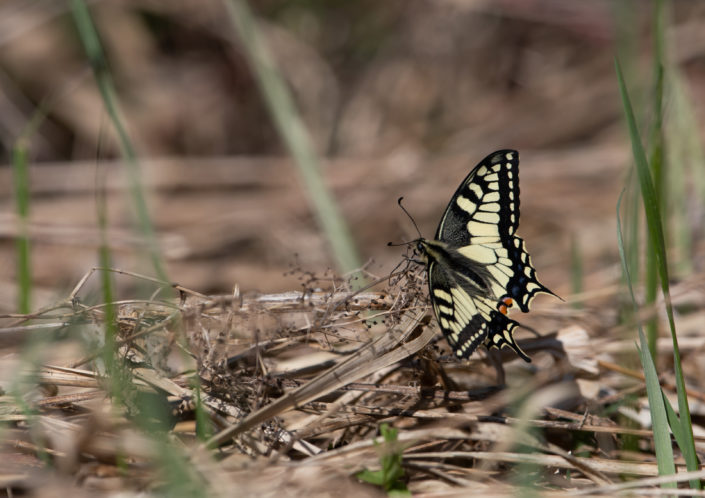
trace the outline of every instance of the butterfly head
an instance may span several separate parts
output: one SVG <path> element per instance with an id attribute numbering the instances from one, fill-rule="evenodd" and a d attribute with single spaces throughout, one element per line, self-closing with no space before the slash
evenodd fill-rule
<path id="1" fill-rule="evenodd" d="M 427 258 L 426 242 L 424 238 L 420 238 L 412 242 L 414 245 L 414 256 L 417 256 L 426 260 Z"/>

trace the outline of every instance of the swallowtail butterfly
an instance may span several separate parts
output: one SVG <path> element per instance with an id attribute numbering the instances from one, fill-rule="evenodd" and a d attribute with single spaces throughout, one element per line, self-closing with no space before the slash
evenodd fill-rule
<path id="1" fill-rule="evenodd" d="M 511 347 L 524 361 L 531 361 L 514 340 L 513 329 L 520 324 L 506 316 L 507 309 L 516 303 L 522 312 L 528 312 L 531 301 L 537 293 L 554 294 L 538 281 L 522 239 L 516 235 L 519 219 L 518 151 L 500 150 L 489 155 L 478 164 L 462 182 L 447 206 L 433 240 L 418 239 L 415 247 L 427 266 L 429 288 L 431 303 L 442 332 L 458 358 L 467 358 L 481 345 L 491 348 Z"/>

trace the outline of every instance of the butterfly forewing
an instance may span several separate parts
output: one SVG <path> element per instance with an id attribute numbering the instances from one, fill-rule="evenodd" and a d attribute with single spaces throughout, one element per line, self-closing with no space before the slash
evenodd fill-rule
<path id="1" fill-rule="evenodd" d="M 501 240 L 514 234 L 518 225 L 519 209 L 518 152 L 510 150 L 502 150 L 489 155 L 473 169 L 463 181 L 453 196 L 443 215 L 435 236 L 436 239 L 457 247 L 477 243 L 473 239 L 487 243 Z"/>
<path id="2" fill-rule="evenodd" d="M 465 359 L 481 344 L 491 347 L 511 346 L 525 361 L 530 361 L 513 340 L 513 329 L 519 324 L 502 313 L 515 301 L 523 312 L 528 311 L 531 300 L 539 292 L 552 293 L 538 281 L 522 239 L 515 235 L 519 220 L 518 152 L 511 150 L 501 150 L 489 155 L 473 169 L 457 189 L 445 211 L 433 241 L 422 240 L 420 246 L 428 260 L 429 286 L 433 308 L 442 330 L 457 356 Z"/>

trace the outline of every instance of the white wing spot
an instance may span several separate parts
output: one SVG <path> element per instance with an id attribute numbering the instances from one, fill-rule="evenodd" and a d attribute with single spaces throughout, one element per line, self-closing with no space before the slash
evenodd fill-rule
<path id="1" fill-rule="evenodd" d="M 456 201 L 456 204 L 464 211 L 470 214 L 474 214 L 477 209 L 477 204 L 471 201 L 467 197 L 459 196 Z"/>
<path id="2" fill-rule="evenodd" d="M 478 199 L 482 198 L 483 194 L 482 188 L 478 185 L 473 183 L 473 184 L 468 185 L 468 189 L 472 191 Z"/>
<path id="3" fill-rule="evenodd" d="M 444 301 L 450 304 L 452 304 L 452 296 L 447 292 L 441 289 L 434 289 L 433 293 L 435 297 Z"/>
<path id="4" fill-rule="evenodd" d="M 495 225 L 499 223 L 500 219 L 498 212 L 489 212 L 481 211 L 476 213 L 474 217 L 477 221 L 483 222 L 489 224 L 495 224 Z"/>
<path id="5" fill-rule="evenodd" d="M 497 224 L 491 224 L 474 221 L 467 222 L 467 228 L 470 234 L 474 236 L 481 236 L 488 237 L 492 236 L 497 237 L 499 236 Z"/>
<path id="6" fill-rule="evenodd" d="M 499 178 L 498 176 L 499 175 L 495 173 L 487 175 L 484 179 L 488 182 L 497 182 Z"/>
<path id="7" fill-rule="evenodd" d="M 491 190 L 495 190 L 495 191 L 499 190 L 499 186 L 498 182 L 493 182 L 488 184 L 488 188 Z"/>
<path id="8" fill-rule="evenodd" d="M 447 315 L 453 315 L 453 308 L 442 305 L 438 305 L 437 308 L 437 309 L 439 313 L 443 313 Z"/>
<path id="9" fill-rule="evenodd" d="M 500 204 L 496 202 L 492 202 L 488 203 L 484 203 L 480 206 L 480 210 L 482 211 L 491 212 L 499 212 L 501 208 Z M 498 192 L 494 192 L 494 194 L 498 194 Z"/>
<path id="10" fill-rule="evenodd" d="M 514 159 L 514 157 L 513 153 L 510 152 L 505 155 L 506 159 L 510 161 Z M 511 166 L 511 163 L 508 164 Z"/>
<path id="11" fill-rule="evenodd" d="M 472 236 L 472 244 L 485 245 L 486 247 L 496 249 L 498 255 L 502 249 L 501 243 L 498 235 L 495 236 Z"/>
<path id="12" fill-rule="evenodd" d="M 475 244 L 462 247 L 458 249 L 458 252 L 465 257 L 480 263 L 487 264 L 492 264 L 496 263 L 497 259 L 495 251 L 482 245 L 473 245 Z"/>

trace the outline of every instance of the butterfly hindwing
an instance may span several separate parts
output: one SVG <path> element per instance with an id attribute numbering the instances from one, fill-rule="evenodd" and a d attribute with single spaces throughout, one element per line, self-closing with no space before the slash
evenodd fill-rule
<path id="1" fill-rule="evenodd" d="M 513 339 L 513 329 L 519 324 L 505 316 L 506 308 L 515 302 L 523 312 L 527 312 L 534 296 L 540 292 L 553 293 L 538 281 L 522 239 L 515 235 L 519 221 L 518 152 L 511 150 L 501 150 L 489 155 L 474 168 L 457 189 L 445 211 L 433 241 L 421 240 L 418 245 L 427 258 L 430 295 L 436 317 L 457 357 L 467 358 L 480 344 L 490 347 L 512 347 L 525 361 L 530 361 Z"/>
<path id="2" fill-rule="evenodd" d="M 523 239 L 517 236 L 513 237 L 513 246 L 508 249 L 509 254 L 509 258 L 513 263 L 513 273 L 506 285 L 506 294 L 514 300 L 523 312 L 528 312 L 530 304 L 537 293 L 545 293 L 552 294 L 554 293 L 540 283 L 536 276 L 536 272 L 532 265 L 530 257 L 525 248 Z"/>
<path id="3" fill-rule="evenodd" d="M 449 344 L 458 358 L 468 358 L 480 345 L 485 344 L 488 348 L 510 346 L 525 361 L 530 362 L 529 358 L 514 341 L 513 330 L 519 324 L 497 310 L 495 300 L 485 296 L 461 277 L 455 276 L 440 264 L 433 262 L 429 265 L 429 287 L 431 291 L 431 302 L 440 327 Z"/>

